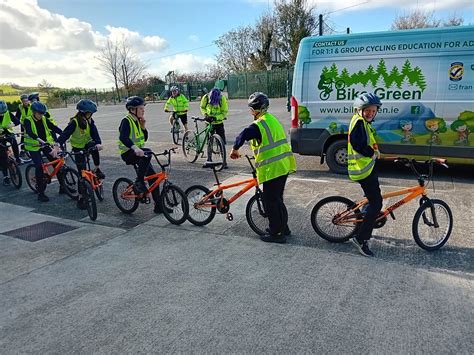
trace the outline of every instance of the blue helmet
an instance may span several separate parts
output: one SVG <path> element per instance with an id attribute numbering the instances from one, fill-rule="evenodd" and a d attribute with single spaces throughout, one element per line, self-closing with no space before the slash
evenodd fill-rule
<path id="1" fill-rule="evenodd" d="M 31 108 L 33 112 L 38 112 L 42 114 L 44 114 L 47 112 L 47 108 L 46 105 L 38 101 L 36 101 L 32 103 Z"/>
<path id="2" fill-rule="evenodd" d="M 268 96 L 261 92 L 256 92 L 252 94 L 251 94 L 248 100 L 248 106 L 253 109 L 253 110 L 258 111 L 266 110 L 269 106 L 269 101 Z"/>
<path id="3" fill-rule="evenodd" d="M 28 99 L 28 95 L 27 94 L 23 94 L 20 96 L 20 100 Z"/>
<path id="4" fill-rule="evenodd" d="M 87 113 L 86 112 L 94 113 L 97 112 L 97 106 L 95 102 L 89 99 L 82 99 L 77 103 L 76 108 L 79 112 Z"/>
<path id="5" fill-rule="evenodd" d="M 2 100 L 0 100 L 0 114 L 2 115 L 6 113 L 8 109 L 6 102 Z"/>
<path id="6" fill-rule="evenodd" d="M 128 109 L 137 107 L 142 105 L 145 106 L 146 104 L 143 98 L 136 96 L 132 96 L 128 98 L 126 102 L 126 108 Z"/>
<path id="7" fill-rule="evenodd" d="M 37 92 L 33 92 L 35 93 L 31 93 L 28 97 L 28 100 L 31 101 L 35 100 L 39 101 L 39 93 Z"/>
<path id="8" fill-rule="evenodd" d="M 372 93 L 364 93 L 355 99 L 354 104 L 353 102 L 353 107 L 357 109 L 363 109 L 369 106 L 374 105 L 378 107 L 382 107 L 382 104 L 379 97 Z"/>

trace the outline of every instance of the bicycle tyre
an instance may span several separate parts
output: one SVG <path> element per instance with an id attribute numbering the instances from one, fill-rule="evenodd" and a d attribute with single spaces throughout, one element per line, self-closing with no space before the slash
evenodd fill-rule
<path id="1" fill-rule="evenodd" d="M 216 207 L 208 208 L 201 208 L 194 206 L 203 197 L 211 191 L 207 188 L 200 185 L 194 185 L 186 189 L 185 193 L 189 204 L 189 208 L 188 221 L 197 226 L 203 226 L 209 224 L 214 218 L 216 214 Z M 198 218 L 201 216 L 205 216 L 205 218 Z"/>
<path id="2" fill-rule="evenodd" d="M 226 152 L 224 143 L 222 137 L 221 138 L 218 134 L 214 134 L 209 138 L 208 145 L 208 155 L 210 151 L 211 153 L 211 157 L 207 160 L 214 162 L 218 161 L 222 161 L 222 164 L 216 167 L 216 171 L 222 171 L 226 163 Z"/>
<path id="3" fill-rule="evenodd" d="M 188 217 L 189 213 L 189 206 L 187 198 L 184 192 L 178 187 L 168 183 L 164 187 L 160 195 L 160 201 L 165 218 L 172 224 L 179 225 L 185 222 Z"/>
<path id="4" fill-rule="evenodd" d="M 9 159 L 8 164 L 8 170 L 10 178 L 12 183 L 15 187 L 16 189 L 20 189 L 22 185 L 22 176 L 17 163 L 12 159 Z"/>
<path id="5" fill-rule="evenodd" d="M 79 193 L 78 189 L 80 178 L 78 171 L 74 169 L 67 166 L 63 166 L 60 172 L 57 176 L 59 184 L 62 186 L 64 191 L 71 199 L 76 200 L 78 199 Z"/>
<path id="6" fill-rule="evenodd" d="M 27 184 L 34 193 L 37 193 L 36 178 L 35 172 L 35 168 L 34 164 L 30 164 L 26 167 L 25 172 L 25 179 L 27 183 Z"/>
<path id="7" fill-rule="evenodd" d="M 415 241 L 420 247 L 428 251 L 434 251 L 440 249 L 448 240 L 451 234 L 453 225 L 453 217 L 451 209 L 443 200 L 432 199 L 425 202 L 417 209 L 413 219 L 412 230 Z M 434 209 L 439 227 L 435 228 L 431 225 L 433 220 L 433 211 Z M 438 232 L 437 235 L 433 241 L 428 240 L 433 236 L 434 232 Z M 425 237 L 424 229 L 419 227 L 426 227 L 429 235 Z M 430 207 L 432 203 L 433 208 Z"/>
<path id="8" fill-rule="evenodd" d="M 197 142 L 196 137 L 193 131 L 187 131 L 184 135 L 182 141 L 182 146 L 183 154 L 185 158 L 188 162 L 193 163 L 197 160 L 199 152 L 199 147 L 197 146 Z"/>
<path id="9" fill-rule="evenodd" d="M 332 222 L 335 216 L 351 208 L 354 204 L 354 202 L 347 198 L 340 196 L 331 196 L 322 199 L 316 203 L 311 213 L 311 223 L 313 228 L 318 235 L 329 242 L 340 243 L 348 241 L 351 237 L 355 236 L 360 228 L 360 223 L 344 225 L 337 225 Z"/>
<path id="10" fill-rule="evenodd" d="M 132 200 L 133 199 L 123 199 L 122 194 L 134 183 L 130 179 L 122 177 L 117 179 L 114 183 L 112 190 L 113 196 L 114 201 L 116 205 L 123 213 L 130 214 L 134 212 L 139 206 L 139 202 L 136 198 Z"/>
<path id="11" fill-rule="evenodd" d="M 257 235 L 261 236 L 267 233 L 267 229 L 269 228 L 269 221 L 264 208 L 263 200 L 263 196 L 261 192 L 251 197 L 248 202 L 246 208 L 246 218 L 248 223 L 250 227 Z M 283 220 L 287 223 L 288 219 L 288 213 L 286 207 L 281 211 Z"/>
<path id="12" fill-rule="evenodd" d="M 90 183 L 90 182 L 83 178 L 81 178 L 79 182 L 80 185 L 82 185 L 82 189 L 81 194 L 84 202 L 86 206 L 89 217 L 94 222 L 97 218 L 97 207 L 95 198 L 94 191 Z"/>
<path id="13" fill-rule="evenodd" d="M 105 200 L 104 199 L 103 182 L 101 182 L 97 188 L 94 191 L 98 200 L 101 201 Z"/>
<path id="14" fill-rule="evenodd" d="M 179 144 L 180 128 L 180 123 L 175 120 L 173 124 L 172 131 L 172 135 L 173 143 L 177 145 Z"/>

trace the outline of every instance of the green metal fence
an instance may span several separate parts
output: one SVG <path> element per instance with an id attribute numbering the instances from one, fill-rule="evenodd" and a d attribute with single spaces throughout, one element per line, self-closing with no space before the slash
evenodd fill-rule
<path id="1" fill-rule="evenodd" d="M 229 98 L 233 99 L 240 98 L 248 98 L 253 92 L 260 91 L 265 93 L 270 97 L 288 97 L 291 93 L 291 86 L 293 75 L 293 67 L 287 68 L 280 68 L 267 71 L 240 73 L 242 74 L 232 74 L 228 76 L 227 87 Z"/>

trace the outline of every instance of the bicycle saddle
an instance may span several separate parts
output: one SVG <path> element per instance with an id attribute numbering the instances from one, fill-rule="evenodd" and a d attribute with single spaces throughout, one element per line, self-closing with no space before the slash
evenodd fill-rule
<path id="1" fill-rule="evenodd" d="M 203 168 L 212 168 L 212 169 L 218 166 L 222 165 L 222 162 L 213 162 L 207 161 L 203 164 Z"/>

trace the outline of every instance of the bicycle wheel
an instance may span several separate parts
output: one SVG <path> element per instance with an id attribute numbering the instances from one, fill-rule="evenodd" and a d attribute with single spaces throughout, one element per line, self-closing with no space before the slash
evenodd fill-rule
<path id="1" fill-rule="evenodd" d="M 191 131 L 187 131 L 184 135 L 182 141 L 182 145 L 183 153 L 185 158 L 188 162 L 193 163 L 197 160 L 199 152 L 198 141 L 197 143 L 196 135 Z"/>
<path id="2" fill-rule="evenodd" d="M 179 225 L 183 223 L 187 218 L 189 214 L 189 206 L 188 201 L 185 194 L 179 187 L 169 184 L 166 184 L 161 192 L 160 199 L 163 210 L 163 214 L 167 220 L 173 224 Z"/>
<path id="3" fill-rule="evenodd" d="M 222 164 L 216 167 L 216 171 L 221 171 L 224 167 L 226 163 L 226 157 L 225 146 L 223 141 L 221 137 L 217 134 L 213 134 L 209 139 L 208 146 L 208 160 L 214 162 L 222 162 Z"/>
<path id="4" fill-rule="evenodd" d="M 22 184 L 22 178 L 21 173 L 16 162 L 13 159 L 9 159 L 8 164 L 8 170 L 10 178 L 12 183 L 16 188 L 16 189 L 20 189 Z"/>
<path id="5" fill-rule="evenodd" d="M 34 164 L 30 164 L 26 167 L 25 174 L 25 179 L 27 183 L 27 184 L 33 192 L 37 193 L 36 178 L 35 172 L 35 168 Z"/>
<path id="6" fill-rule="evenodd" d="M 197 205 L 197 204 L 204 196 L 210 192 L 210 190 L 203 186 L 199 185 L 195 185 L 188 188 L 185 193 L 189 202 L 189 210 L 188 221 L 195 225 L 200 226 L 206 225 L 212 221 L 216 214 L 216 207 L 208 207 Z M 207 200 L 206 204 L 210 204 L 211 202 Z"/>
<path id="7" fill-rule="evenodd" d="M 262 193 L 260 192 L 251 197 L 247 204 L 246 209 L 246 218 L 249 225 L 252 230 L 258 235 L 262 235 L 266 234 L 269 227 L 269 220 L 264 208 L 263 199 Z M 285 206 L 281 212 L 283 221 L 288 221 L 288 214 Z"/>
<path id="8" fill-rule="evenodd" d="M 103 201 L 104 199 L 103 182 L 100 182 L 99 186 L 94 190 L 97 198 L 99 201 Z"/>
<path id="9" fill-rule="evenodd" d="M 63 166 L 57 176 L 59 183 L 63 188 L 63 190 L 72 200 L 77 200 L 79 195 L 78 189 L 78 185 L 80 178 L 78 171 L 74 169 L 67 166 Z"/>
<path id="10" fill-rule="evenodd" d="M 172 135 L 173 143 L 177 145 L 179 144 L 180 129 L 180 125 L 178 121 L 176 119 L 173 124 L 172 131 Z"/>
<path id="11" fill-rule="evenodd" d="M 315 231 L 319 236 L 328 241 L 338 243 L 347 241 L 357 233 L 360 227 L 359 223 L 356 224 L 349 221 L 343 223 L 335 224 L 334 219 L 340 214 L 350 209 L 355 204 L 351 200 L 341 196 L 330 196 L 323 199 L 316 203 L 311 213 L 311 223 Z M 353 212 L 359 212 L 358 210 Z"/>
<path id="12" fill-rule="evenodd" d="M 112 191 L 114 200 L 117 206 L 123 213 L 130 214 L 134 212 L 139 206 L 139 201 L 135 198 L 133 198 L 126 196 L 126 191 L 132 187 L 133 183 L 130 179 L 122 177 L 117 179 L 114 183 Z"/>
<path id="13" fill-rule="evenodd" d="M 442 200 L 433 199 L 425 202 L 419 207 L 414 216 L 412 227 L 413 236 L 417 244 L 422 248 L 428 251 L 432 251 L 440 249 L 449 239 L 453 225 L 453 217 L 450 207 Z M 438 227 L 434 226 L 435 217 Z"/>
<path id="14" fill-rule="evenodd" d="M 90 183 L 86 179 L 82 178 L 81 178 L 79 182 L 79 186 L 81 186 L 80 191 L 83 200 L 86 206 L 88 214 L 91 220 L 94 221 L 97 219 L 97 209 L 94 191 Z"/>

